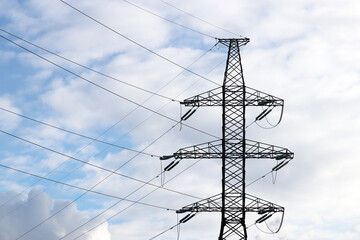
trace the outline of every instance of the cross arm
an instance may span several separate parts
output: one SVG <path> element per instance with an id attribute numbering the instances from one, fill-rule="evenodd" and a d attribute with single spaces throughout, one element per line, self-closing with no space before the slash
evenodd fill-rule
<path id="1" fill-rule="evenodd" d="M 245 90 L 245 105 L 248 106 L 284 106 L 284 100 L 280 98 L 274 96 L 260 91 L 249 87 L 237 86 L 222 86 L 186 99 L 181 102 L 183 105 L 192 107 L 211 106 L 221 106 L 224 104 L 223 99 L 223 91 L 225 94 L 225 102 L 226 106 L 240 106 L 244 105 L 244 101 L 242 96 Z"/>
<path id="2" fill-rule="evenodd" d="M 264 159 L 274 159 L 278 160 L 285 159 L 291 159 L 294 157 L 294 153 L 289 150 L 285 148 L 250 140 L 245 140 L 245 158 Z M 196 145 L 179 149 L 179 150 L 172 155 L 176 159 L 218 159 L 223 157 L 222 150 L 222 139 Z M 242 144 L 243 140 L 238 140 L 233 141 L 229 140 L 225 140 L 226 147 L 230 147 L 234 150 L 232 152 L 226 153 L 224 157 L 236 157 L 241 158 L 243 155 L 242 148 Z"/>
<path id="3" fill-rule="evenodd" d="M 222 156 L 222 144 L 221 140 L 217 140 L 213 141 L 196 145 L 179 149 L 174 155 L 175 159 L 189 159 L 210 158 L 221 158 Z"/>
<path id="4" fill-rule="evenodd" d="M 294 153 L 289 150 L 285 148 L 260 142 L 250 140 L 246 140 L 246 150 L 245 157 L 248 158 L 263 159 L 263 158 L 280 160 L 283 159 L 293 159 L 294 155 Z"/>
<path id="5" fill-rule="evenodd" d="M 191 204 L 187 205 L 176 211 L 177 213 L 194 212 L 221 212 L 222 208 L 222 205 L 221 200 L 222 202 L 221 194 L 217 194 L 217 195 L 207 198 Z"/>
<path id="6" fill-rule="evenodd" d="M 177 213 L 196 212 L 222 212 L 222 203 L 221 205 L 222 198 L 221 193 L 213 196 L 199 201 L 185 206 L 180 209 L 176 211 Z M 256 212 L 260 214 L 280 212 L 284 212 L 284 207 L 254 196 L 249 194 L 245 194 L 246 203 L 245 210 L 247 212 Z M 241 211 L 241 205 L 237 206 L 228 207 L 225 211 Z M 237 193 L 240 194 L 242 193 Z"/>

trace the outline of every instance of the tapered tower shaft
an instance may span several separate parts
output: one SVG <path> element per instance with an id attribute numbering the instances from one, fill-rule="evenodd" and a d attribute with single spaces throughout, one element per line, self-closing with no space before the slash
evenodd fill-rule
<path id="1" fill-rule="evenodd" d="M 243 233 L 244 240 L 246 239 L 245 210 L 245 154 L 246 150 L 245 135 L 245 86 L 240 55 L 240 44 L 245 44 L 237 39 L 220 40 L 220 42 L 228 46 L 228 54 L 223 84 L 222 97 L 223 102 L 222 106 L 223 110 L 222 121 L 223 125 L 222 134 L 222 206 L 224 210 L 222 213 L 221 226 L 219 240 L 225 239 L 232 233 L 234 229 Z M 234 106 L 226 104 L 237 99 L 242 99 L 242 104 Z M 227 211 L 227 209 L 233 208 L 235 205 L 242 211 Z M 234 153 L 242 152 L 241 157 L 233 157 Z"/>

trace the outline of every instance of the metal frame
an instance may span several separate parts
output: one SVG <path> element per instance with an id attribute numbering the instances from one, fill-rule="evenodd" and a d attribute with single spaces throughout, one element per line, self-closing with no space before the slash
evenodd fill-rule
<path id="1" fill-rule="evenodd" d="M 245 111 L 247 106 L 275 107 L 278 106 L 283 107 L 284 101 L 281 99 L 271 95 L 245 86 L 240 54 L 240 47 L 247 44 L 249 41 L 248 37 L 239 39 L 217 39 L 220 43 L 228 47 L 228 54 L 223 85 L 220 87 L 184 100 L 181 104 L 191 107 L 210 106 L 218 106 L 222 107 L 222 139 L 193 146 L 180 149 L 172 155 L 177 159 L 218 158 L 222 159 L 222 193 L 186 206 L 178 210 L 177 213 L 194 212 L 221 212 L 221 225 L 220 229 L 219 240 L 225 240 L 230 236 L 236 234 L 240 240 L 247 239 L 247 231 L 245 219 L 247 212 L 280 212 L 284 213 L 284 208 L 280 206 L 245 193 L 245 171 L 246 159 L 292 159 L 294 154 L 285 148 L 245 139 Z"/>

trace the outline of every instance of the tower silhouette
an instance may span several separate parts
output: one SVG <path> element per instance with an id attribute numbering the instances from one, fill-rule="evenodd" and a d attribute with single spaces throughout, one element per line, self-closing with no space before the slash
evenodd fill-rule
<path id="1" fill-rule="evenodd" d="M 221 222 L 219 240 L 225 240 L 235 235 L 241 240 L 247 239 L 246 212 L 256 212 L 262 215 L 256 222 L 260 223 L 271 217 L 274 212 L 284 212 L 284 208 L 275 204 L 248 194 L 245 190 L 245 168 L 247 159 L 274 159 L 281 162 L 272 169 L 277 170 L 284 166 L 293 158 L 294 154 L 285 148 L 246 139 L 245 111 L 247 107 L 261 107 L 266 109 L 255 119 L 260 121 L 276 106 L 284 107 L 284 100 L 263 92 L 247 87 L 244 80 L 240 54 L 240 47 L 245 45 L 250 41 L 247 37 L 237 39 L 218 39 L 219 43 L 228 47 L 228 53 L 224 78 L 222 86 L 189 98 L 180 103 L 193 108 L 209 106 L 210 107 L 217 106 L 222 108 L 222 139 L 179 149 L 176 153 L 170 156 L 161 157 L 162 161 L 173 157 L 178 160 L 168 166 L 167 170 L 171 169 L 181 159 L 206 159 L 217 158 L 222 160 L 222 192 L 216 195 L 185 206 L 177 211 L 177 213 L 190 213 L 179 222 L 186 222 L 192 217 L 191 213 L 202 212 L 221 212 Z M 195 112 L 189 110 L 181 119 L 185 120 Z"/>

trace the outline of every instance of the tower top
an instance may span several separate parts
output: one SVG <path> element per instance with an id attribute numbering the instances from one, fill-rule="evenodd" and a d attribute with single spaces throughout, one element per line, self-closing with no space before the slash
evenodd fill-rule
<path id="1" fill-rule="evenodd" d="M 247 38 L 243 37 L 244 38 L 225 38 L 223 39 L 217 38 L 217 40 L 220 44 L 221 43 L 226 46 L 229 46 L 231 42 L 236 42 L 234 41 L 238 42 L 239 46 L 243 46 L 247 44 L 250 40 L 251 39 Z"/>

